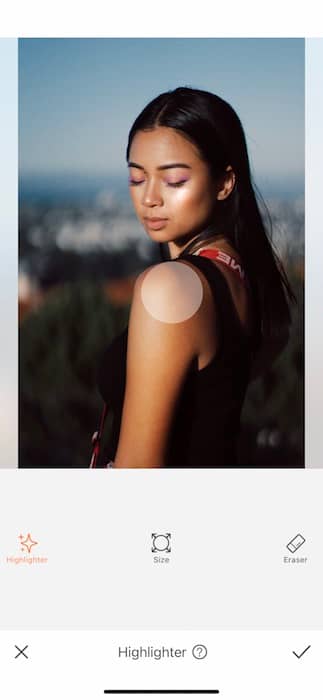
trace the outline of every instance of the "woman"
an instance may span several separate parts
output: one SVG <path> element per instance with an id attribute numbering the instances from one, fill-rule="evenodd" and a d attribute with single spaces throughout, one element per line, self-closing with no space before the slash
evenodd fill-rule
<path id="1" fill-rule="evenodd" d="M 145 269 L 136 279 L 128 326 L 106 351 L 99 373 L 99 386 L 103 397 L 115 414 L 108 454 L 109 465 L 118 468 L 192 467 L 235 466 L 237 462 L 236 451 L 241 409 L 249 380 L 267 368 L 286 344 L 291 319 L 288 302 L 295 299 L 288 281 L 267 237 L 252 185 L 245 137 L 240 121 L 229 104 L 210 92 L 181 86 L 152 100 L 136 119 L 130 131 L 127 149 L 130 194 L 137 217 L 152 240 L 159 244 L 163 262 Z"/>

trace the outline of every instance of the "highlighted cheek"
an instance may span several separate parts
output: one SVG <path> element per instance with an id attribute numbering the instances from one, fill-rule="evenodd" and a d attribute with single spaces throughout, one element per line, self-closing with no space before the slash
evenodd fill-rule
<path id="1" fill-rule="evenodd" d="M 146 275 L 141 286 L 141 293 L 143 304 L 148 313 L 155 319 L 167 323 L 177 323 L 182 322 L 192 317 L 200 307 L 203 297 L 203 288 L 199 277 L 196 272 L 187 265 L 173 261 L 170 261 L 151 269 Z"/>

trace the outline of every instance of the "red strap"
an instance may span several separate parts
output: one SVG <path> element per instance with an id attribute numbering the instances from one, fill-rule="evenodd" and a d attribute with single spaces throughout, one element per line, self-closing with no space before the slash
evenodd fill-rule
<path id="1" fill-rule="evenodd" d="M 242 281 L 245 281 L 245 273 L 242 267 L 233 257 L 217 248 L 213 249 L 209 248 L 210 249 L 203 249 L 197 254 L 214 259 L 217 259 L 218 261 L 223 263 L 233 270 L 236 274 L 237 273 Z"/>
<path id="2" fill-rule="evenodd" d="M 104 426 L 104 425 L 108 410 L 108 406 L 105 402 L 104 404 L 101 416 L 99 430 L 94 433 L 92 437 L 92 441 L 93 447 L 91 459 L 90 463 L 89 468 L 95 468 L 97 464 L 98 459 L 100 450 L 100 442 Z"/>

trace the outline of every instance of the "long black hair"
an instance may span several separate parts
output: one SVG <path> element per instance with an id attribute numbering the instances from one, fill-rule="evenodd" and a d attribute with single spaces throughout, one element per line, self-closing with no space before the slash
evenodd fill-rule
<path id="1" fill-rule="evenodd" d="M 256 189 L 252 182 L 246 141 L 242 125 L 234 109 L 223 99 L 208 91 L 186 87 L 179 87 L 173 90 L 160 94 L 145 107 L 134 122 L 129 133 L 126 157 L 128 162 L 132 140 L 137 132 L 150 130 L 160 126 L 172 128 L 193 143 L 198 150 L 201 158 L 208 164 L 211 174 L 215 179 L 225 175 L 226 167 L 231 166 L 235 175 L 235 185 L 229 196 L 221 201 L 217 200 L 214 210 L 214 219 L 187 245 L 179 256 L 192 253 L 207 241 L 215 240 L 216 236 L 220 234 L 226 235 L 240 255 L 250 284 L 258 322 L 255 335 L 255 342 L 258 347 L 264 338 L 274 337 L 291 324 L 290 302 L 296 301 L 283 266 L 272 244 L 270 232 L 267 233 L 255 194 Z M 164 244 L 159 244 L 161 259 L 166 260 Z"/>

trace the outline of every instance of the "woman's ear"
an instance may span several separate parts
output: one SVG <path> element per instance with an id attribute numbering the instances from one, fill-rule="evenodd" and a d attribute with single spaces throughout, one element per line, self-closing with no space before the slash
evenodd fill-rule
<path id="1" fill-rule="evenodd" d="M 221 188 L 217 190 L 217 200 L 224 200 L 230 195 L 234 188 L 236 180 L 235 174 L 230 164 L 226 169 L 226 174 L 221 178 L 219 186 Z"/>

